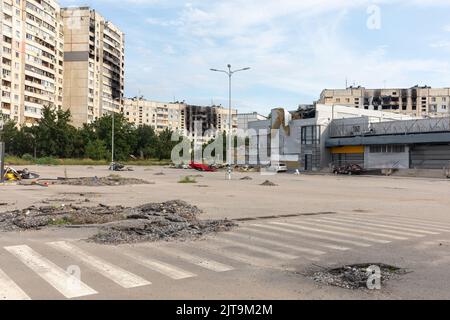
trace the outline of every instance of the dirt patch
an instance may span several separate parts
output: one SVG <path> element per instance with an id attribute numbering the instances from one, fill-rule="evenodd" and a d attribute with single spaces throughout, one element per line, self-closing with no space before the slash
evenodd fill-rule
<path id="1" fill-rule="evenodd" d="M 368 263 L 364 264 L 349 265 L 330 269 L 323 269 L 309 274 L 308 277 L 319 283 L 353 290 L 358 289 L 368 289 L 368 280 L 372 273 L 367 269 L 372 266 L 379 266 L 381 273 L 381 284 L 382 284 L 391 279 L 400 277 L 402 275 L 408 273 L 405 269 L 380 263 Z"/>
<path id="2" fill-rule="evenodd" d="M 114 174 L 113 174 L 105 177 L 88 177 L 69 179 L 61 179 L 56 181 L 55 184 L 69 185 L 78 186 L 116 186 L 126 185 L 149 184 L 155 184 L 141 179 L 131 178 L 127 178 Z"/>
<path id="3" fill-rule="evenodd" d="M 203 212 L 198 208 L 180 200 L 175 200 L 162 203 L 151 203 L 132 208 L 117 206 L 98 205 L 94 206 L 83 206 L 71 205 L 32 207 L 26 209 L 7 212 L 0 214 L 0 231 L 12 231 L 35 230 L 53 226 L 65 226 L 78 227 L 93 226 L 99 228 L 99 232 L 88 240 L 98 243 L 114 244 L 150 241 L 198 238 L 209 233 L 229 230 L 238 225 L 228 220 L 199 220 L 198 216 Z"/>
<path id="4" fill-rule="evenodd" d="M 261 184 L 259 185 L 264 186 L 278 186 L 278 185 L 268 180 L 267 180 Z"/>
<path id="5" fill-rule="evenodd" d="M 247 176 L 244 177 L 239 180 L 253 180 L 251 177 Z"/>

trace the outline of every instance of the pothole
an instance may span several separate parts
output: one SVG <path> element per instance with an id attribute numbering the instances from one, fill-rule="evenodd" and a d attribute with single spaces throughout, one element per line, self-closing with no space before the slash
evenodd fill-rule
<path id="1" fill-rule="evenodd" d="M 410 272 L 405 269 L 382 263 L 365 263 L 361 264 L 347 265 L 335 268 L 323 268 L 320 270 L 309 271 L 306 276 L 321 284 L 329 285 L 352 290 L 361 289 L 370 289 L 371 286 L 375 285 L 375 279 L 378 277 L 381 287 L 388 281 L 392 279 L 398 279 L 402 275 Z"/>

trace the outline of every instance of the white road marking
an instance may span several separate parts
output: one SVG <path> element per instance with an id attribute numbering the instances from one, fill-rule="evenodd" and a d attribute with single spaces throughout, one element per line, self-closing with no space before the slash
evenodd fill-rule
<path id="1" fill-rule="evenodd" d="M 361 225 L 364 225 L 383 228 L 383 231 L 388 232 L 395 232 L 393 230 L 402 230 L 401 231 L 401 234 L 415 236 L 417 237 L 427 235 L 436 235 L 440 233 L 435 232 L 418 229 L 401 227 L 397 226 L 393 226 L 382 222 L 377 224 L 377 219 L 368 220 L 372 222 L 368 222 L 365 220 L 361 220 L 354 218 L 347 217 L 333 218 L 329 218 L 327 217 L 322 219 L 333 221 L 346 222 L 354 222 Z M 417 235 L 418 232 L 423 235 Z M 386 229 L 394 229 L 390 231 Z M 399 233 L 400 231 L 395 231 Z M 411 233 L 415 231 L 416 233 Z"/>
<path id="2" fill-rule="evenodd" d="M 0 268 L 0 300 L 31 300 L 29 296 L 2 270 Z"/>
<path id="3" fill-rule="evenodd" d="M 438 224 L 422 223 L 418 222 L 414 222 L 400 218 L 391 217 L 387 218 L 382 218 L 378 220 L 383 220 L 391 222 L 395 222 L 397 224 L 422 228 L 423 229 L 431 230 L 443 232 L 450 232 L 450 229 L 448 229 Z"/>
<path id="4" fill-rule="evenodd" d="M 351 235 L 350 234 L 333 231 L 314 228 L 298 225 L 293 223 L 289 223 L 271 222 L 271 224 L 279 225 L 284 226 L 291 227 L 297 229 L 305 230 L 315 232 L 330 234 L 350 238 L 355 238 L 364 240 L 372 242 L 383 243 L 390 243 L 390 241 L 384 240 L 380 240 L 361 236 Z"/>
<path id="5" fill-rule="evenodd" d="M 337 222 L 333 222 L 319 219 L 311 219 L 307 221 L 301 221 L 304 223 L 316 226 L 321 226 L 332 229 L 337 230 L 341 230 L 347 232 L 359 234 L 364 234 L 376 236 L 393 239 L 398 240 L 407 240 L 407 237 L 389 234 L 379 232 L 375 232 L 364 230 L 359 229 L 364 229 L 373 230 L 373 228 L 359 226 Z M 319 223 L 308 222 L 311 221 L 315 221 Z M 335 226 L 332 224 L 337 224 L 341 226 Z"/>
<path id="6" fill-rule="evenodd" d="M 347 247 L 339 246 L 330 244 L 326 244 L 318 241 L 310 240 L 304 241 L 302 238 L 300 242 L 298 239 L 291 236 L 287 236 L 291 239 L 302 243 L 302 245 L 309 244 L 330 249 L 337 250 L 345 251 L 350 249 Z M 248 226 L 244 227 L 240 227 L 239 229 L 242 230 L 246 230 L 263 236 L 267 236 L 280 238 L 284 240 L 286 240 L 285 238 L 281 236 L 279 231 L 265 231 L 256 229 L 255 226 Z"/>
<path id="7" fill-rule="evenodd" d="M 371 244 L 344 239 L 324 235 L 320 235 L 313 233 L 307 232 L 303 230 L 294 230 L 288 228 L 293 226 L 289 224 L 283 224 L 287 227 L 283 227 L 283 225 L 276 226 L 272 225 L 252 224 L 252 226 L 277 231 L 298 235 L 310 238 L 314 238 L 336 242 L 340 243 L 351 244 L 356 246 L 365 247 L 370 247 Z M 295 226 L 292 228 L 296 229 Z"/>
<path id="8" fill-rule="evenodd" d="M 245 240 L 256 241 L 258 242 L 276 246 L 279 247 L 288 249 L 300 252 L 302 252 L 314 255 L 321 255 L 326 254 L 326 252 L 318 250 L 307 248 L 302 247 L 281 242 L 263 238 L 251 235 L 247 235 L 241 234 L 237 232 L 230 232 L 232 233 L 227 233 L 227 235 L 231 235 Z"/>
<path id="9" fill-rule="evenodd" d="M 409 221 L 415 223 L 427 225 L 435 226 L 439 227 L 450 228 L 450 223 L 437 221 L 421 219 L 419 218 L 409 217 L 397 216 L 393 216 L 393 218 L 402 219 L 400 220 Z"/>
<path id="10" fill-rule="evenodd" d="M 105 277 L 111 280 L 124 288 L 131 288 L 143 286 L 152 284 L 148 281 L 124 269 L 114 265 L 102 259 L 90 254 L 70 243 L 65 241 L 60 241 L 58 242 L 51 242 L 46 244 L 58 250 L 68 254 L 77 259 L 81 260 L 85 264 Z"/>
<path id="11" fill-rule="evenodd" d="M 252 251 L 259 252 L 269 256 L 271 256 L 275 258 L 287 260 L 290 260 L 298 258 L 298 256 L 292 255 L 277 251 L 267 248 L 250 244 L 239 242 L 241 241 L 236 241 L 228 239 L 222 236 L 216 236 L 215 240 L 214 238 L 209 240 L 213 240 L 227 243 L 233 246 L 242 247 L 248 249 Z"/>
<path id="12" fill-rule="evenodd" d="M 188 262 L 201 267 L 215 272 L 224 272 L 234 270 L 234 268 L 228 265 L 207 258 L 201 257 L 197 255 L 189 253 L 183 252 L 177 249 L 164 247 L 166 248 L 160 249 L 165 253 L 184 260 Z"/>
<path id="13" fill-rule="evenodd" d="M 148 258 L 138 253 L 132 252 L 126 251 L 128 252 L 122 252 L 122 254 L 132 259 L 136 262 L 152 270 L 162 274 L 172 279 L 177 280 L 194 277 L 197 275 L 195 274 L 177 267 L 155 259 Z"/>
<path id="14" fill-rule="evenodd" d="M 407 227 L 418 228 L 428 230 L 435 232 L 450 232 L 450 229 L 445 229 L 440 227 L 436 227 L 422 224 L 414 223 L 402 220 L 403 219 L 397 219 L 393 217 L 385 218 L 373 216 L 370 217 L 375 220 L 383 223 L 390 224 L 398 226 Z"/>
<path id="15" fill-rule="evenodd" d="M 73 298 L 96 294 L 97 292 L 82 282 L 78 282 L 77 285 L 72 285 L 75 279 L 70 274 L 26 245 L 6 247 L 4 248 L 11 253 L 33 271 L 57 290 L 67 298 Z"/>

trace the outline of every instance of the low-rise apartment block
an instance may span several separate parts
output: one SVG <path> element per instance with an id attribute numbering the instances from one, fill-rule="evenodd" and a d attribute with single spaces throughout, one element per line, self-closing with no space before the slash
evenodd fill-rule
<path id="1" fill-rule="evenodd" d="M 170 103 L 150 101 L 140 98 L 134 98 L 130 99 L 124 99 L 123 106 L 123 114 L 127 120 L 137 126 L 146 125 L 153 127 L 158 132 L 168 129 L 175 131 L 179 131 L 184 132 L 185 126 L 184 112 L 185 104 L 183 103 Z"/>
<path id="2" fill-rule="evenodd" d="M 54 0 L 0 0 L 0 30 L 1 44 L 0 53 L 1 85 L 0 92 L 1 110 L 4 118 L 13 120 L 19 125 L 33 125 L 41 117 L 44 106 L 59 108 L 63 108 L 63 76 L 64 64 L 63 60 L 64 38 L 62 20 L 58 3 Z"/>
<path id="3" fill-rule="evenodd" d="M 417 86 L 407 89 L 367 89 L 363 87 L 350 87 L 346 89 L 324 89 L 317 103 L 328 105 L 343 105 L 362 109 L 386 111 L 422 117 L 441 117 L 450 115 L 450 88 L 433 88 L 426 86 L 422 87 Z"/>

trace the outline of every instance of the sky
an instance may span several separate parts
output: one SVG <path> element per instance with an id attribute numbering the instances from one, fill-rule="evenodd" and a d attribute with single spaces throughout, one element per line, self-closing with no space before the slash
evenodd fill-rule
<path id="1" fill-rule="evenodd" d="M 184 100 L 188 103 L 203 105 L 217 104 L 228 105 L 228 80 L 226 74 L 211 72 L 210 68 L 225 69 L 228 63 L 235 69 L 251 67 L 249 71 L 237 73 L 233 76 L 233 106 L 241 112 L 257 112 L 268 115 L 270 108 L 279 107 L 294 109 L 300 104 L 308 104 L 318 99 L 324 88 L 345 88 L 346 83 L 370 88 L 411 87 L 415 85 L 428 85 L 434 87 L 450 87 L 450 0 L 226 0 L 58 0 L 61 6 L 90 6 L 116 25 L 125 33 L 125 96 L 132 97 L 142 94 L 146 99 L 167 102 Z"/>

